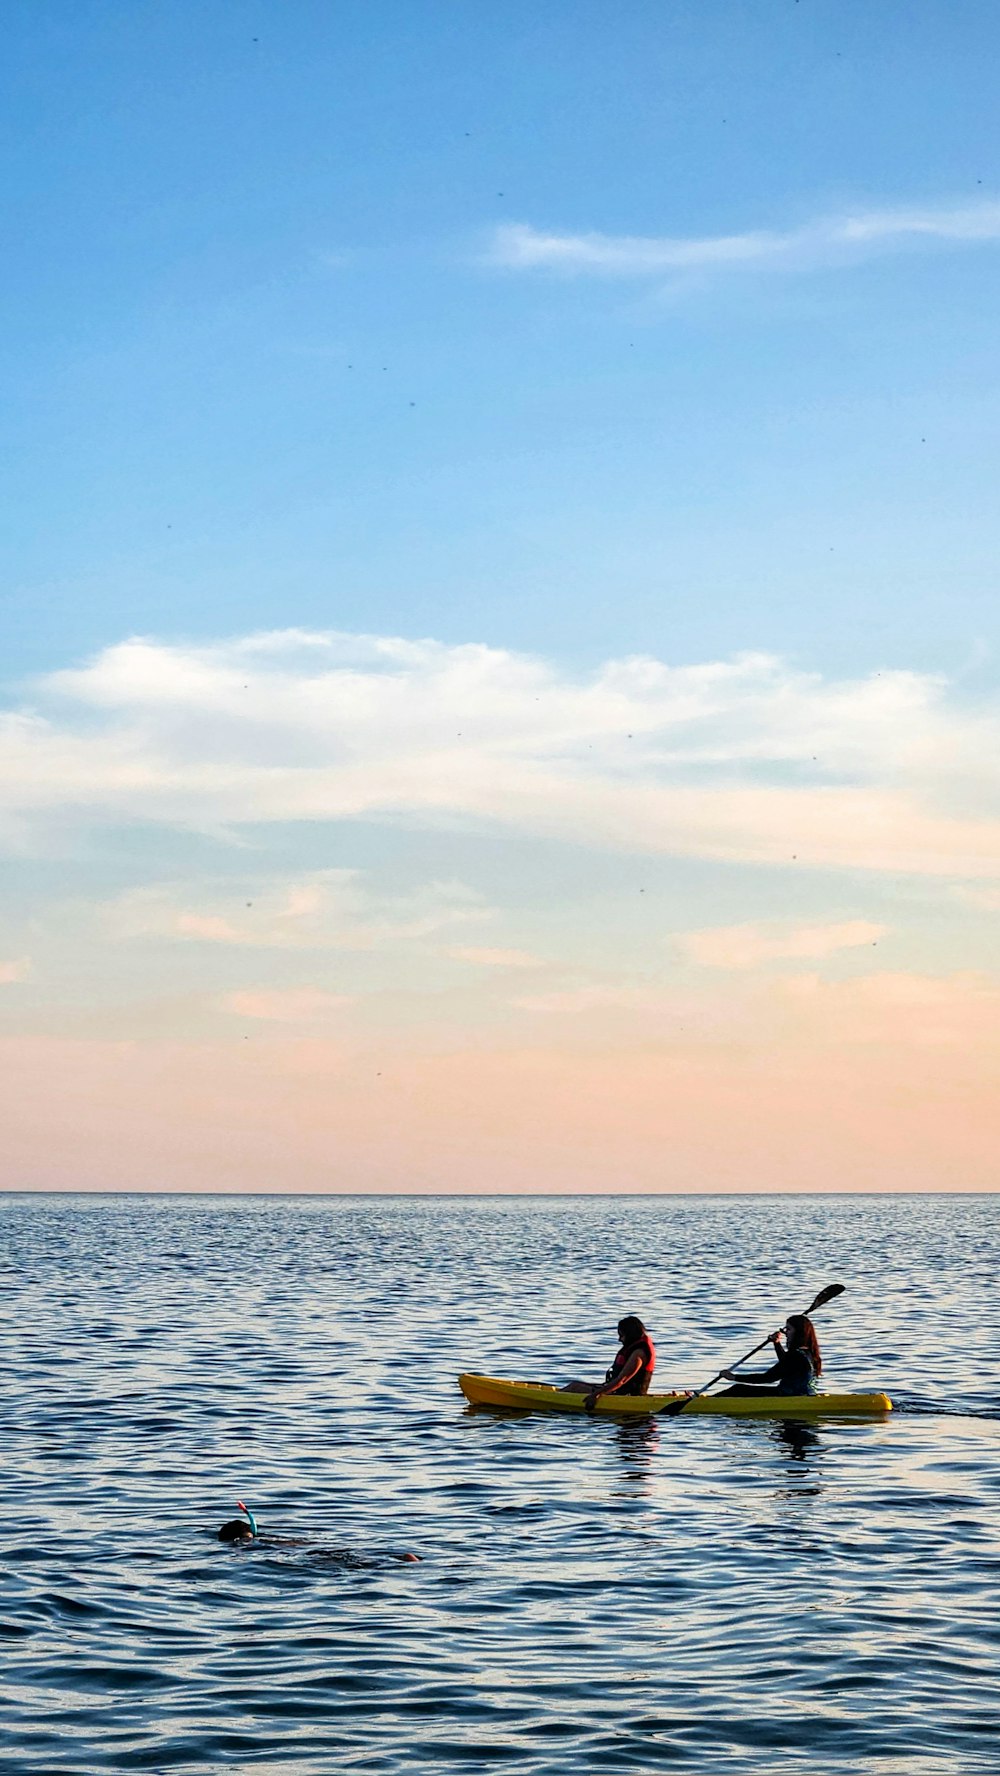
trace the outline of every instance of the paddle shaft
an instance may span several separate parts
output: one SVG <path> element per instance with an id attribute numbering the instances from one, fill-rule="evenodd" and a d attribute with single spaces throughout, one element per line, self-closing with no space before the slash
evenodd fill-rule
<path id="1" fill-rule="evenodd" d="M 714 1376 L 699 1389 L 689 1394 L 683 1403 L 685 1407 L 689 1402 L 702 1396 L 717 1382 L 726 1377 L 730 1369 L 739 1368 L 772 1341 L 769 1336 L 754 1347 L 742 1358 Z M 683 1410 L 683 1406 L 677 1405 L 677 1412 Z"/>

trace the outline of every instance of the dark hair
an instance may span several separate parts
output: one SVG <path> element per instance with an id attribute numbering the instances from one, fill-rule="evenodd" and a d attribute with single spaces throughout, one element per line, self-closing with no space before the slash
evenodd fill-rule
<path id="1" fill-rule="evenodd" d="M 249 1523 L 244 1519 L 234 1519 L 226 1522 L 221 1526 L 218 1532 L 218 1539 L 228 1543 L 255 1539 Z"/>
<path id="2" fill-rule="evenodd" d="M 629 1346 L 638 1342 L 645 1334 L 646 1329 L 641 1319 L 633 1315 L 628 1315 L 620 1321 L 617 1329 L 624 1345 Z"/>
<path id="3" fill-rule="evenodd" d="M 787 1331 L 794 1336 L 798 1347 L 804 1348 L 811 1360 L 815 1376 L 820 1377 L 822 1373 L 822 1361 L 815 1329 L 810 1319 L 806 1315 L 796 1314 L 788 1316 Z"/>

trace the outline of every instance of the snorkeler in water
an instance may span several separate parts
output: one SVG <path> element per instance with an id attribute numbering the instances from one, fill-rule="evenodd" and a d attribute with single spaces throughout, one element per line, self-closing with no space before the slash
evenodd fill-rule
<path id="1" fill-rule="evenodd" d="M 245 1543 L 255 1541 L 259 1535 L 256 1520 L 242 1500 L 237 1500 L 237 1508 L 245 1513 L 245 1517 L 229 1520 L 222 1525 L 218 1532 L 218 1539 L 227 1543 Z"/>
<path id="2" fill-rule="evenodd" d="M 294 1547 L 310 1548 L 319 1554 L 339 1560 L 348 1565 L 367 1565 L 376 1563 L 375 1559 L 343 1550 L 331 1549 L 307 1538 L 278 1536 L 261 1533 L 253 1514 L 242 1500 L 237 1500 L 238 1509 L 245 1514 L 242 1518 L 231 1519 L 221 1525 L 217 1533 L 219 1540 L 231 1545 L 257 1545 L 267 1548 Z M 378 1558 L 395 1560 L 404 1563 L 416 1563 L 422 1558 L 410 1552 L 387 1551 Z"/>

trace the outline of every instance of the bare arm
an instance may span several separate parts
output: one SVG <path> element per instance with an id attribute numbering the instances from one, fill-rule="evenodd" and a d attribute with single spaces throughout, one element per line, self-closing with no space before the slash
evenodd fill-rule
<path id="1" fill-rule="evenodd" d="M 601 1396 L 618 1392 L 642 1370 L 643 1358 L 641 1350 L 637 1349 L 631 1355 L 614 1381 L 605 1383 L 594 1389 L 586 1398 L 589 1407 Z"/>

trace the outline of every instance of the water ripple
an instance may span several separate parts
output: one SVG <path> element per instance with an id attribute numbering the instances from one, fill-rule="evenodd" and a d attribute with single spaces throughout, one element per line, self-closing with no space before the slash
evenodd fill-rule
<path id="1" fill-rule="evenodd" d="M 5 1261 L 0 1267 L 4 1516 L 0 1532 L 3 1766 L 23 1776 L 97 1776 L 125 1770 L 421 1773 L 512 1766 L 522 1776 L 673 1770 L 730 1776 L 977 1776 L 995 1769 L 1000 1391 L 997 1384 L 996 1198 L 633 1199 L 221 1199 L 2 1198 Z M 664 1380 L 699 1382 L 827 1280 L 850 1286 L 821 1325 L 832 1384 L 887 1387 L 903 1409 L 882 1423 L 683 1419 L 622 1425 L 564 1417 L 512 1417 L 466 1410 L 453 1379 L 463 1366 L 510 1374 L 599 1372 L 621 1311 L 639 1311 L 657 1334 Z M 225 1548 L 213 1533 L 240 1495 L 252 1503 L 265 1530 L 291 1544 Z"/>

